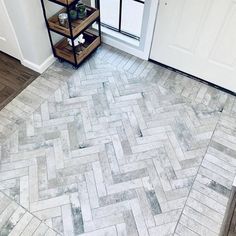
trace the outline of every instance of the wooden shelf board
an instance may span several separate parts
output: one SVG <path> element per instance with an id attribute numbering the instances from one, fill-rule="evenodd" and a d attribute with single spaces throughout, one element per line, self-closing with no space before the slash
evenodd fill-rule
<path id="1" fill-rule="evenodd" d="M 65 6 L 69 5 L 68 6 L 75 2 L 77 0 L 49 0 L 49 1 L 60 4 Z"/>
<path id="2" fill-rule="evenodd" d="M 48 19 L 49 28 L 55 32 L 57 32 L 69 37 L 74 37 L 78 36 L 87 26 L 97 19 L 98 19 L 100 13 L 98 9 L 93 8 L 89 6 L 86 6 L 87 10 L 87 17 L 83 19 L 84 20 L 79 19 L 72 21 L 72 36 L 70 34 L 70 29 L 60 25 L 59 23 L 58 16 L 61 13 L 66 12 L 66 9 L 64 8 Z"/>
<path id="3" fill-rule="evenodd" d="M 101 42 L 101 38 L 100 37 L 93 34 L 89 31 L 85 31 L 84 33 L 83 31 L 84 37 L 86 41 L 84 45 L 83 50 L 79 52 L 77 52 L 76 56 L 77 60 L 77 64 L 81 63 L 93 50 L 99 46 Z M 60 41 L 54 46 L 56 55 L 57 56 L 71 62 L 71 63 L 76 64 L 75 60 L 74 59 L 73 49 L 72 48 L 68 43 L 66 38 L 64 38 Z"/>

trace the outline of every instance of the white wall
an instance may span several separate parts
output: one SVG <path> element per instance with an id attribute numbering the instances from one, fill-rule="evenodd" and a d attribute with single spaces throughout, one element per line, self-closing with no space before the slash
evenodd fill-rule
<path id="1" fill-rule="evenodd" d="M 40 0 L 4 0 L 6 6 L 17 36 L 20 46 L 23 57 L 21 63 L 41 73 L 46 69 L 49 64 L 53 62 L 52 52 L 44 19 Z"/>

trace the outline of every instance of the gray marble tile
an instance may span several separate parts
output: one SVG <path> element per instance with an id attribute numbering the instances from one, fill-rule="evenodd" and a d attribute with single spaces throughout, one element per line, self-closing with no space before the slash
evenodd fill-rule
<path id="1" fill-rule="evenodd" d="M 114 235 L 118 232 L 128 235 L 195 235 L 218 235 L 219 227 L 222 222 L 236 169 L 236 105 L 234 97 L 218 90 L 152 63 L 139 59 L 104 44 L 75 72 L 68 64 L 56 62 L 19 96 L 0 112 L 0 189 L 13 200 L 26 208 L 22 223 L 22 231 L 29 232 L 34 229 L 42 234 L 52 233 L 51 227 L 59 233 L 66 235 Z M 5 234 L 18 229 L 13 222 L 8 220 L 12 207 L 8 208 L 9 202 L 0 198 L 0 222 L 4 222 L 2 230 Z M 41 221 L 33 220 L 31 225 L 23 227 L 34 217 L 30 212 L 39 217 Z M 217 228 L 213 221 L 217 222 Z"/>

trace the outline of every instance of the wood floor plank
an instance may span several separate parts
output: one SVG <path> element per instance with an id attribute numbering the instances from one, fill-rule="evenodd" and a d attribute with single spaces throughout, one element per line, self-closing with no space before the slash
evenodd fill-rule
<path id="1" fill-rule="evenodd" d="M 21 64 L 18 60 L 7 55 L 1 52 L 0 53 L 0 110 L 5 106 L 25 88 L 36 78 L 40 75 L 36 72 L 22 65 Z"/>

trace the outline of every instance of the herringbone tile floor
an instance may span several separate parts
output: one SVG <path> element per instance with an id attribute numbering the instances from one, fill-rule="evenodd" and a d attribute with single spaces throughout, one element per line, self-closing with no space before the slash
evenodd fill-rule
<path id="1" fill-rule="evenodd" d="M 33 235 L 36 236 L 44 235 L 49 236 L 55 236 L 58 234 L 53 229 L 49 228 L 46 224 L 42 222 L 36 217 L 30 213 L 25 209 L 14 201 L 5 195 L 1 192 L 0 193 L 0 212 L 1 216 L 0 221 L 0 235 L 3 236 L 9 235 L 14 236 L 24 235 L 25 236 Z"/>
<path id="2" fill-rule="evenodd" d="M 76 71 L 65 65 L 56 63 L 34 82 L 0 113 L 0 138 L 1 142 L 0 177 L 0 190 L 18 204 L 40 224 L 40 220 L 51 229 L 62 235 L 110 236 L 117 235 L 151 235 L 177 235 L 181 236 L 204 235 L 219 235 L 236 169 L 236 111 L 235 98 L 222 92 L 153 64 L 136 58 L 104 45 Z M 6 209 L 0 212 L 0 228 L 5 229 L 7 224 L 11 226 L 13 209 L 6 220 Z M 36 226 L 27 235 L 36 235 Z M 19 227 L 18 236 L 25 229 Z"/>

